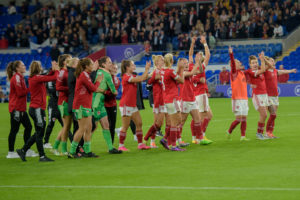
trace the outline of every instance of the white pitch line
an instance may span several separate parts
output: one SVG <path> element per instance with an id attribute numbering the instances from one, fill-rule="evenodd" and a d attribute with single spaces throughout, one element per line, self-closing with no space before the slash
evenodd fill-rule
<path id="1" fill-rule="evenodd" d="M 102 185 L 104 186 L 89 185 L 81 186 L 63 185 L 59 186 L 53 185 L 27 185 L 29 186 L 23 185 L 0 185 L 0 189 L 3 188 L 32 188 L 41 189 L 45 188 L 62 189 L 68 188 L 81 189 L 150 189 L 171 190 L 220 190 L 251 191 L 300 191 L 300 188 L 277 188 L 251 187 L 189 187 L 169 186 L 108 186 Z"/>

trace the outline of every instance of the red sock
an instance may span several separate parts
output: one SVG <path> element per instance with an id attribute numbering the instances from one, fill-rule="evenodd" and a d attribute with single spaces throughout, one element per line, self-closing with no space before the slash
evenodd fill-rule
<path id="1" fill-rule="evenodd" d="M 275 114 L 271 114 L 269 118 L 267 123 L 266 132 L 271 133 L 273 132 L 275 123 L 276 115 L 277 114 L 273 115 Z"/>
<path id="2" fill-rule="evenodd" d="M 145 141 L 148 141 L 149 137 L 156 133 L 156 132 L 158 128 L 156 124 L 153 124 L 148 131 L 144 138 Z"/>
<path id="3" fill-rule="evenodd" d="M 182 134 L 182 124 L 178 126 L 177 129 L 177 139 L 180 139 Z"/>
<path id="4" fill-rule="evenodd" d="M 240 120 L 236 120 L 232 122 L 230 127 L 228 131 L 231 135 L 232 132 L 235 128 L 240 122 Z"/>
<path id="5" fill-rule="evenodd" d="M 170 138 L 169 136 L 170 140 L 172 146 L 176 146 L 176 137 L 178 130 L 177 132 L 177 127 L 171 127 L 170 130 Z"/>
<path id="6" fill-rule="evenodd" d="M 194 123 L 194 125 L 192 129 L 193 129 L 194 133 L 196 133 L 196 139 L 201 139 L 201 135 L 203 139 L 203 136 L 201 128 L 201 123 L 200 122 L 198 123 Z"/>
<path id="7" fill-rule="evenodd" d="M 265 123 L 262 123 L 258 122 L 258 126 L 257 133 L 259 133 L 263 134 L 264 130 Z"/>
<path id="8" fill-rule="evenodd" d="M 126 132 L 124 132 L 120 131 L 119 139 L 119 143 L 122 144 L 124 144 L 124 142 L 126 138 Z"/>
<path id="9" fill-rule="evenodd" d="M 165 130 L 165 134 L 164 139 L 167 139 L 169 137 L 170 133 L 170 126 L 168 125 L 166 125 Z"/>
<path id="10" fill-rule="evenodd" d="M 194 132 L 194 120 L 192 120 L 190 126 L 192 134 L 192 136 L 196 136 L 196 132 Z"/>
<path id="11" fill-rule="evenodd" d="M 207 118 L 204 118 L 201 128 L 201 129 L 205 134 L 209 121 L 211 120 Z"/>
<path id="12" fill-rule="evenodd" d="M 241 124 L 240 128 L 241 130 L 241 136 L 245 136 L 247 124 L 246 118 L 243 118 Z"/>
<path id="13" fill-rule="evenodd" d="M 143 142 L 143 135 L 142 130 L 136 130 L 136 136 L 139 144 Z"/>

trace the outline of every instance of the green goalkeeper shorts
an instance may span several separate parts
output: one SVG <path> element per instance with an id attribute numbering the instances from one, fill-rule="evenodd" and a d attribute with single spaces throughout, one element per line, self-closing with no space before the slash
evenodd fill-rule
<path id="1" fill-rule="evenodd" d="M 80 107 L 79 109 L 74 109 L 72 110 L 75 114 L 76 119 L 78 120 L 83 118 L 84 116 L 85 118 L 88 117 L 92 116 L 93 112 L 92 113 L 92 109 L 88 108 L 85 108 L 81 106 Z"/>
<path id="2" fill-rule="evenodd" d="M 70 116 L 70 113 L 68 111 L 68 103 L 64 101 L 62 104 L 63 105 L 58 105 L 58 108 L 62 117 L 66 116 Z"/>
<path id="3" fill-rule="evenodd" d="M 95 121 L 99 121 L 100 120 L 104 117 L 107 116 L 107 113 L 105 108 L 103 104 L 103 106 L 101 105 L 95 108 L 93 108 L 93 114 Z"/>

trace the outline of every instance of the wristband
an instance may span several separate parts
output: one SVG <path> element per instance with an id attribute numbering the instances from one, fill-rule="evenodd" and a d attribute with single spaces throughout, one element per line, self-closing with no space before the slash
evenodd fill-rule
<path id="1" fill-rule="evenodd" d="M 208 46 L 206 42 L 204 45 L 204 47 L 207 47 Z"/>

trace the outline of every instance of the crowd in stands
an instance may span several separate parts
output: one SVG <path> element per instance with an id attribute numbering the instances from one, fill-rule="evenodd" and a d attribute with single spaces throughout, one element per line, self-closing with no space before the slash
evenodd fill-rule
<path id="1" fill-rule="evenodd" d="M 215 6 L 211 5 L 207 7 L 200 5 L 198 12 L 195 7 L 188 8 L 184 5 L 177 7 L 170 7 L 166 6 L 160 7 L 156 4 L 142 13 L 140 5 L 144 5 L 146 1 L 138 0 L 121 0 L 107 1 L 93 0 L 90 6 L 84 1 L 69 1 L 66 3 L 62 0 L 57 4 L 49 3 L 42 8 L 36 15 L 32 16 L 24 15 L 25 19 L 22 24 L 15 27 L 8 26 L 5 36 L 10 46 L 21 47 L 28 47 L 29 44 L 28 39 L 36 43 L 40 44 L 49 38 L 51 44 L 55 43 L 64 49 L 64 53 L 74 52 L 79 48 L 88 49 L 89 41 L 94 41 L 104 44 L 120 43 L 124 44 L 131 43 L 143 43 L 147 41 L 151 44 L 151 50 L 165 50 L 167 42 L 171 42 L 176 38 L 179 50 L 187 50 L 190 42 L 189 39 L 191 35 L 199 35 L 205 33 L 211 47 L 215 46 L 216 40 L 221 39 L 265 38 L 275 38 L 284 36 L 286 33 L 292 31 L 300 22 L 300 4 L 290 0 L 285 1 L 279 0 L 268 1 L 262 0 L 237 0 L 233 1 L 227 0 L 218 0 Z M 201 47 L 199 39 L 196 43 L 196 49 Z M 14 10 L 13 8 L 9 8 L 11 14 Z"/>

